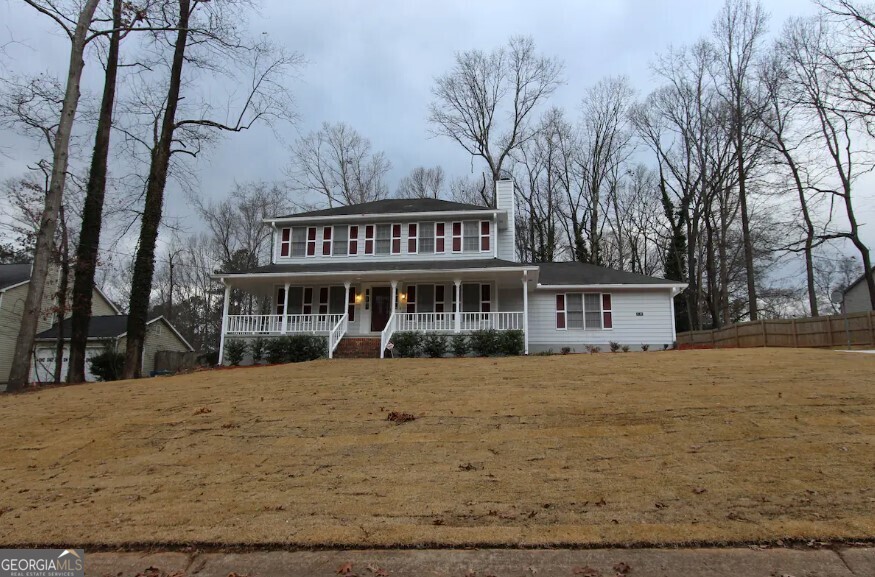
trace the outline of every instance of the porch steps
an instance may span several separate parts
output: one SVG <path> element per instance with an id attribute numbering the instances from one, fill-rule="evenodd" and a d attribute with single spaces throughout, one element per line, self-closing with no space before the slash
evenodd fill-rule
<path id="1" fill-rule="evenodd" d="M 344 337 L 339 343 L 333 354 L 334 358 L 380 358 L 380 345 L 381 341 L 380 337 Z"/>

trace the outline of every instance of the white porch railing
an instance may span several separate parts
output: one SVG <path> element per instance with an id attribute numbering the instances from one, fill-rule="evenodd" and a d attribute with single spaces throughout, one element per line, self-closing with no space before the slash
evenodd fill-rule
<path id="1" fill-rule="evenodd" d="M 343 314 L 340 320 L 329 333 L 328 338 L 328 357 L 329 359 L 333 358 L 333 353 L 339 343 L 348 330 L 348 314 Z"/>
<path id="2" fill-rule="evenodd" d="M 444 313 L 396 313 L 397 321 L 397 326 L 396 330 L 399 332 L 412 331 L 423 331 L 450 332 L 454 330 L 455 325 L 454 312 Z"/>
<path id="3" fill-rule="evenodd" d="M 380 358 L 384 358 L 386 348 L 390 340 L 392 335 L 395 331 L 397 326 L 397 321 L 399 313 L 393 311 L 389 318 L 385 327 L 381 333 L 381 339 Z"/>
<path id="4" fill-rule="evenodd" d="M 459 328 L 461 332 L 492 329 L 497 330 L 524 330 L 523 312 L 477 312 L 460 312 L 460 324 Z M 455 313 L 396 313 L 396 326 L 395 331 L 400 332 L 410 331 L 431 332 L 455 332 Z"/>
<path id="5" fill-rule="evenodd" d="M 227 319 L 228 323 L 226 331 L 226 335 L 258 335 L 283 334 L 283 315 L 229 315 Z M 306 333 L 330 333 L 346 314 L 296 314 L 286 316 L 286 323 L 285 334 Z"/>

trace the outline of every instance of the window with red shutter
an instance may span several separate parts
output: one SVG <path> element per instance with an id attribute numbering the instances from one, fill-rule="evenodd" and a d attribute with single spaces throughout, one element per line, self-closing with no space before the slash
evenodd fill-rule
<path id="1" fill-rule="evenodd" d="M 312 313 L 313 291 L 312 287 L 308 287 L 304 289 L 304 294 L 302 310 L 302 314 L 308 315 Z"/>
<path id="2" fill-rule="evenodd" d="M 556 329 L 566 329 L 566 319 L 565 296 L 564 294 L 556 294 Z"/>
<path id="3" fill-rule="evenodd" d="M 445 253 L 445 223 L 436 223 L 435 244 L 435 253 Z"/>
<path id="4" fill-rule="evenodd" d="M 408 285 L 406 295 L 406 313 L 416 313 L 416 285 Z"/>
<path id="5" fill-rule="evenodd" d="M 285 299 L 285 287 L 281 287 L 277 289 L 277 294 L 275 306 L 275 314 L 280 315 L 284 315 Z"/>
<path id="6" fill-rule="evenodd" d="M 349 246 L 348 255 L 357 255 L 358 245 L 359 226 L 350 226 L 349 231 Z"/>
<path id="7" fill-rule="evenodd" d="M 350 323 L 355 321 L 356 287 L 351 286 L 349 291 L 349 295 L 347 308 L 348 320 Z"/>
<path id="8" fill-rule="evenodd" d="M 331 256 L 332 252 L 332 245 L 331 241 L 332 237 L 333 227 L 327 226 L 323 228 L 323 237 L 322 256 Z"/>
<path id="9" fill-rule="evenodd" d="M 453 222 L 452 225 L 452 252 L 462 252 L 462 222 Z"/>
<path id="10" fill-rule="evenodd" d="M 490 250 L 490 221 L 481 221 L 481 238 L 480 247 L 481 251 L 485 252 Z"/>
<path id="11" fill-rule="evenodd" d="M 444 313 L 445 285 L 436 285 L 435 290 L 435 313 Z"/>
<path id="12" fill-rule="evenodd" d="M 418 251 L 418 225 L 415 223 L 410 223 L 408 226 L 408 253 L 412 254 L 416 254 Z"/>
<path id="13" fill-rule="evenodd" d="M 374 225 L 366 225 L 365 230 L 365 255 L 374 255 Z"/>
<path id="14" fill-rule="evenodd" d="M 320 287 L 319 306 L 319 314 L 328 314 L 328 305 L 329 287 Z"/>
<path id="15" fill-rule="evenodd" d="M 394 224 L 392 227 L 392 248 L 391 250 L 392 254 L 401 254 L 401 234 L 402 228 L 400 224 Z"/>
<path id="16" fill-rule="evenodd" d="M 481 312 L 487 313 L 491 311 L 491 285 L 487 284 L 481 284 Z"/>

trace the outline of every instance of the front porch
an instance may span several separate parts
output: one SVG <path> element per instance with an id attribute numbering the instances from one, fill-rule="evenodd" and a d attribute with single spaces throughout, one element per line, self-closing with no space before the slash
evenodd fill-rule
<path id="1" fill-rule="evenodd" d="M 300 275 L 290 275 L 284 278 L 275 275 L 243 278 L 225 277 L 225 303 L 220 344 L 220 363 L 224 360 L 225 339 L 269 338 L 297 334 L 321 335 L 327 338 L 327 357 L 332 358 L 339 343 L 345 336 L 379 338 L 381 359 L 394 333 L 411 331 L 448 334 L 465 333 L 490 329 L 500 331 L 523 330 L 527 353 L 528 339 L 527 320 L 529 280 L 526 268 L 520 267 L 513 271 L 462 270 L 452 279 L 430 272 L 409 273 L 402 279 L 373 274 L 353 276 L 323 275 L 319 278 L 304 278 Z M 228 307 L 232 288 L 260 297 L 263 314 L 229 314 Z"/>

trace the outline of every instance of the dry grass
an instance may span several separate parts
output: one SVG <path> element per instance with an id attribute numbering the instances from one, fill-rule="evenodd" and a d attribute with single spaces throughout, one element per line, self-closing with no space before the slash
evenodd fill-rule
<path id="1" fill-rule="evenodd" d="M 0 543 L 103 545 L 189 543 L 378 546 L 426 544 L 505 544 L 518 545 L 753 541 L 783 538 L 875 538 L 875 356 L 826 351 L 769 349 L 584 355 L 504 359 L 343 361 L 207 372 L 179 377 L 60 388 L 0 398 Z M 413 413 L 416 420 L 399 424 L 386 420 L 390 411 Z"/>

